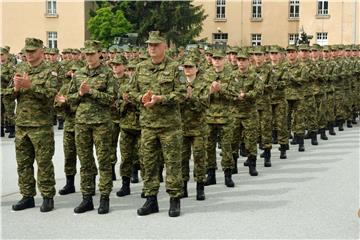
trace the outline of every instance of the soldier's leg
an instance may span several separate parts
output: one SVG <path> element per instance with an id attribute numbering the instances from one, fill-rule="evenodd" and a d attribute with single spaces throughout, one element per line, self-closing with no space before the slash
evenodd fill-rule
<path id="1" fill-rule="evenodd" d="M 1 96 L 0 101 L 1 109 L 0 107 L 1 115 L 1 137 L 4 137 L 5 135 L 5 112 L 3 100 L 3 96 Z"/>
<path id="2" fill-rule="evenodd" d="M 75 124 L 75 140 L 78 157 L 80 161 L 80 181 L 81 191 L 84 196 L 88 196 L 92 195 L 95 191 L 95 187 L 94 176 L 93 172 L 94 170 L 95 161 L 93 153 L 93 139 L 92 135 L 93 130 L 91 125 L 83 124 Z"/>
<path id="3" fill-rule="evenodd" d="M 188 182 L 190 178 L 189 173 L 190 171 L 189 164 L 191 156 L 191 152 L 192 138 L 194 137 L 184 136 L 183 135 L 182 148 L 182 155 L 181 153 L 182 158 L 182 162 L 181 166 L 182 172 L 182 178 L 184 182 Z M 195 163 L 195 160 L 194 161 Z"/>
<path id="4" fill-rule="evenodd" d="M 217 125 L 213 124 L 209 124 L 208 127 L 208 137 L 206 143 L 207 158 L 206 161 L 206 168 L 207 170 L 211 169 L 215 169 L 217 168 L 216 159 L 216 146 L 218 135 L 218 130 Z"/>
<path id="5" fill-rule="evenodd" d="M 206 178 L 205 175 L 206 175 L 206 171 L 205 164 L 206 156 L 204 136 L 194 136 L 192 146 L 193 150 L 194 168 L 194 178 L 197 183 L 204 183 Z"/>
<path id="6" fill-rule="evenodd" d="M 221 163 L 223 171 L 227 169 L 232 169 L 234 166 L 232 155 L 231 141 L 233 138 L 233 123 L 231 122 L 232 123 L 225 124 L 220 127 L 220 138 L 222 149 L 222 156 Z"/>
<path id="7" fill-rule="evenodd" d="M 115 165 L 117 161 L 117 149 L 119 140 L 120 128 L 119 124 L 117 123 L 112 122 L 112 130 L 111 134 L 112 138 L 111 145 L 111 156 L 110 154 L 111 164 L 114 165 Z"/>
<path id="8" fill-rule="evenodd" d="M 31 130 L 29 134 L 30 139 L 33 144 L 35 152 L 35 158 L 37 162 L 38 167 L 37 180 L 37 184 L 41 193 L 42 197 L 47 198 L 52 198 L 55 194 L 55 183 L 54 168 L 52 160 L 54 153 L 55 147 L 53 127 L 39 127 Z"/>
<path id="9" fill-rule="evenodd" d="M 313 145 L 318 145 L 317 138 L 318 125 L 317 122 L 317 115 L 318 117 L 317 110 L 315 96 L 310 96 L 306 98 L 304 102 L 306 103 L 305 109 L 306 111 L 306 122 L 307 128 L 310 133 L 311 143 Z"/>
<path id="10" fill-rule="evenodd" d="M 142 160 L 144 168 L 144 175 L 143 179 L 144 185 L 144 193 L 146 197 L 151 196 L 156 196 L 158 192 L 160 186 L 159 175 L 159 157 L 158 151 L 159 153 L 160 144 L 158 139 L 156 130 L 145 128 L 141 129 L 141 150 Z M 180 175 L 181 173 L 180 169 L 177 169 L 179 171 Z"/>
<path id="11" fill-rule="evenodd" d="M 110 147 L 112 140 L 107 136 L 111 135 L 111 123 L 104 123 L 94 127 L 92 138 L 94 142 L 96 151 L 97 159 L 99 167 L 100 178 L 99 183 L 99 189 L 102 196 L 109 196 L 111 192 L 113 184 L 112 181 L 112 172 L 110 158 L 111 152 L 111 147 Z"/>
<path id="12" fill-rule="evenodd" d="M 32 143 L 28 135 L 27 127 L 22 127 L 18 126 L 17 129 L 17 133 L 15 138 L 16 158 L 17 163 L 18 183 L 20 190 L 20 194 L 25 197 L 32 197 L 36 195 L 35 181 L 34 174 L 34 168 L 33 166 L 35 158 L 35 151 Z"/>
<path id="13" fill-rule="evenodd" d="M 238 173 L 237 164 L 239 156 L 240 144 L 241 136 L 240 125 L 240 121 L 237 117 L 235 120 L 234 118 L 234 122 L 233 127 L 234 125 L 233 131 L 232 144 L 231 142 L 233 161 L 234 161 L 234 165 L 232 173 L 234 174 Z"/>
<path id="14" fill-rule="evenodd" d="M 303 151 L 305 150 L 304 145 L 305 122 L 305 121 L 304 117 L 306 112 L 304 104 L 304 100 L 296 100 L 294 104 L 293 121 L 292 126 L 292 130 L 294 133 L 294 138 L 296 138 L 296 141 L 299 145 L 299 151 Z"/>
<path id="15" fill-rule="evenodd" d="M 9 138 L 14 138 L 15 136 L 15 115 L 14 110 L 15 112 L 15 105 L 16 105 L 14 100 L 6 98 L 4 98 L 5 105 L 4 103 L 5 109 L 5 118 L 8 125 L 9 131 Z"/>
<path id="16" fill-rule="evenodd" d="M 274 122 L 275 124 L 275 128 L 277 131 L 278 138 L 278 142 L 281 146 L 282 143 L 283 145 L 288 144 L 288 139 L 289 131 L 288 133 L 287 110 L 287 104 L 286 100 L 285 100 L 280 103 L 278 103 L 274 109 L 275 114 L 275 118 Z"/>
<path id="17" fill-rule="evenodd" d="M 252 176 L 257 176 L 258 174 L 256 167 L 257 146 L 257 124 L 258 123 L 253 120 L 255 118 L 244 118 L 246 119 L 241 119 L 241 124 L 243 128 L 244 140 L 247 151 L 248 156 L 247 163 L 248 161 L 249 170 L 249 174 Z"/>
<path id="18" fill-rule="evenodd" d="M 68 131 L 65 130 L 63 134 L 63 140 L 64 160 L 64 171 L 67 176 L 72 175 L 76 175 L 77 172 L 76 165 L 77 158 L 76 153 L 75 136 L 75 132 L 71 131 L 72 132 Z"/>
<path id="19" fill-rule="evenodd" d="M 181 158 L 182 136 L 182 130 L 167 130 L 162 131 L 159 136 L 162 151 L 166 168 L 166 190 L 169 195 L 173 198 L 177 198 L 181 197 L 182 191 L 182 183 L 181 162 Z"/>

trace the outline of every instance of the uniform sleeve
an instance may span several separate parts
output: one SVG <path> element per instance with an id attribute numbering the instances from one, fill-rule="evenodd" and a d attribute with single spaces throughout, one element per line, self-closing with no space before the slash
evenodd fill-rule
<path id="1" fill-rule="evenodd" d="M 90 93 L 85 95 L 89 95 L 90 97 L 91 98 L 96 100 L 101 104 L 107 106 L 111 106 L 115 102 L 117 91 L 115 88 L 114 79 L 108 75 L 108 81 L 106 93 L 95 89 L 91 89 Z"/>
<path id="2" fill-rule="evenodd" d="M 36 84 L 32 83 L 31 87 L 28 89 L 20 89 L 20 94 L 23 93 L 29 93 L 33 94 L 34 97 L 38 99 L 49 99 L 54 98 L 57 93 L 57 79 L 55 75 L 49 72 L 46 74 L 48 75 L 45 84 Z"/>
<path id="3" fill-rule="evenodd" d="M 186 92 L 186 88 L 184 84 L 181 84 L 180 80 L 179 79 L 179 74 L 177 66 L 173 69 L 174 89 L 170 93 L 165 95 L 161 95 L 162 99 L 162 103 L 160 104 L 167 105 L 171 105 L 183 102 L 184 101 L 185 101 Z"/>

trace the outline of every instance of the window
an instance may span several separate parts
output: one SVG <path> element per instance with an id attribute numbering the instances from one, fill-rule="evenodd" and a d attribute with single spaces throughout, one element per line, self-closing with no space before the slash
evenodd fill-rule
<path id="1" fill-rule="evenodd" d="M 216 0 L 216 18 L 219 19 L 224 19 L 225 17 L 225 1 L 227 0 Z"/>
<path id="2" fill-rule="evenodd" d="M 48 37 L 48 48 L 57 48 L 57 32 L 49 32 L 47 33 Z"/>
<path id="3" fill-rule="evenodd" d="M 47 0 L 47 14 L 50 15 L 55 15 L 57 14 L 56 9 L 56 0 Z"/>
<path id="4" fill-rule="evenodd" d="M 289 18 L 299 18 L 299 0 L 290 0 L 289 9 Z"/>
<path id="5" fill-rule="evenodd" d="M 213 36 L 213 40 L 214 44 L 216 42 L 227 42 L 228 38 L 228 34 L 226 33 L 214 33 Z"/>
<path id="6" fill-rule="evenodd" d="M 316 34 L 316 43 L 322 46 L 327 45 L 328 45 L 328 33 L 326 32 L 320 32 Z"/>
<path id="7" fill-rule="evenodd" d="M 328 0 L 317 0 L 317 4 L 318 2 L 317 7 L 318 5 L 317 10 L 317 14 L 320 15 L 328 15 Z"/>
<path id="8" fill-rule="evenodd" d="M 252 34 L 251 37 L 251 44 L 252 46 L 261 45 L 261 34 Z"/>
<path id="9" fill-rule="evenodd" d="M 252 0 L 252 17 L 255 18 L 261 18 L 262 15 L 261 14 L 262 0 Z"/>
<path id="10" fill-rule="evenodd" d="M 289 36 L 289 42 L 288 40 L 289 45 L 294 45 L 298 42 L 299 36 L 299 34 L 297 33 L 290 33 Z"/>

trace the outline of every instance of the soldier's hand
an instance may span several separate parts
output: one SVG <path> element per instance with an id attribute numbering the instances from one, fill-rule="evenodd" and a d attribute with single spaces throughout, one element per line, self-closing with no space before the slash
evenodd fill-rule
<path id="1" fill-rule="evenodd" d="M 162 97 L 158 95 L 154 95 L 151 97 L 151 101 L 144 104 L 144 107 L 149 108 L 150 108 L 156 104 L 156 103 L 160 103 L 162 101 Z"/>
<path id="2" fill-rule="evenodd" d="M 59 103 L 65 103 L 66 101 L 66 100 L 65 96 L 61 94 L 57 94 L 55 97 L 55 101 Z"/>
<path id="3" fill-rule="evenodd" d="M 142 97 L 142 103 L 145 104 L 151 101 L 152 93 L 151 89 L 150 91 L 149 89 Z"/>
<path id="4" fill-rule="evenodd" d="M 241 90 L 238 97 L 240 99 L 238 100 L 243 100 L 245 97 L 245 92 L 244 92 Z"/>
<path id="5" fill-rule="evenodd" d="M 72 71 L 71 70 L 67 72 L 66 75 L 68 77 L 72 76 Z"/>
<path id="6" fill-rule="evenodd" d="M 127 93 L 123 93 L 122 97 L 125 103 L 128 103 L 129 101 L 129 94 Z"/>
<path id="7" fill-rule="evenodd" d="M 85 81 L 83 81 L 80 86 L 79 95 L 82 96 L 90 91 L 90 88 L 87 82 Z"/>
<path id="8" fill-rule="evenodd" d="M 17 73 L 13 78 L 14 87 L 14 91 L 17 92 L 20 90 L 22 82 L 22 78 L 23 79 L 21 74 Z"/>
<path id="9" fill-rule="evenodd" d="M 192 96 L 193 90 L 191 86 L 188 86 L 187 89 L 187 93 L 186 98 L 192 98 Z"/>
<path id="10" fill-rule="evenodd" d="M 22 80 L 22 82 L 21 87 L 25 89 L 29 89 L 32 85 L 32 84 L 28 75 L 29 74 L 24 74 Z"/>

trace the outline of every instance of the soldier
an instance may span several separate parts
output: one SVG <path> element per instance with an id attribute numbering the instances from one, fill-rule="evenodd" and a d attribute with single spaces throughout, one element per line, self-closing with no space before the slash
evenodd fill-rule
<path id="1" fill-rule="evenodd" d="M 100 58 L 101 52 L 101 42 L 93 40 L 87 40 L 85 43 L 85 50 L 87 66 L 80 69 L 72 80 L 69 91 L 68 99 L 71 106 L 77 108 L 75 116 L 75 138 L 76 148 L 80 162 L 81 191 L 83 195 L 83 200 L 78 207 L 74 209 L 74 213 L 83 213 L 94 209 L 92 197 L 95 187 L 93 179 L 94 175 L 93 168 L 94 163 L 93 148 L 95 144 L 100 176 L 99 190 L 101 194 L 100 203 L 98 210 L 98 214 L 105 214 L 109 212 L 109 197 L 112 187 L 111 160 L 110 162 L 111 144 L 111 119 L 110 106 L 114 104 L 115 98 L 114 82 L 111 77 L 111 72 L 109 68 L 101 63 Z"/>
<path id="2" fill-rule="evenodd" d="M 207 106 L 207 95 L 208 87 L 205 85 L 198 67 L 193 58 L 189 57 L 184 60 L 183 66 L 184 76 L 181 82 L 187 86 L 187 91 L 186 100 L 181 105 L 181 114 L 183 130 L 184 133 L 182 151 L 182 174 L 184 183 L 183 186 L 183 193 L 182 197 L 188 197 L 187 184 L 190 178 L 189 173 L 190 172 L 189 163 L 191 156 L 191 149 L 193 149 L 194 169 L 194 178 L 196 182 L 196 192 L 197 190 L 196 199 L 199 200 L 205 200 L 204 188 L 206 167 L 205 166 L 206 155 L 205 146 L 206 133 L 205 116 L 205 109 Z"/>
<path id="3" fill-rule="evenodd" d="M 40 209 L 41 212 L 47 212 L 53 210 L 54 206 L 55 184 L 54 169 L 52 159 L 54 152 L 54 134 L 52 124 L 53 103 L 57 90 L 57 86 L 56 77 L 44 62 L 43 53 L 43 43 L 40 39 L 32 38 L 26 38 L 25 43 L 25 48 L 27 59 L 27 63 L 20 66 L 16 69 L 16 73 L 13 79 L 13 84 L 8 90 L 7 94 L 17 100 L 16 119 L 16 125 L 17 131 L 15 139 L 16 158 L 17 160 L 20 192 L 23 197 L 20 201 L 12 206 L 12 209 L 16 211 L 34 207 L 34 197 L 36 193 L 33 164 L 36 158 L 38 168 L 37 183 L 43 199 L 42 205 Z"/>
<path id="4" fill-rule="evenodd" d="M 223 87 L 225 88 L 231 80 L 231 74 L 232 70 L 229 64 L 225 66 L 225 54 L 219 50 L 214 52 L 212 58 L 213 68 L 207 71 L 204 78 L 209 86 L 209 106 L 206 112 L 206 122 L 208 126 L 208 138 L 206 142 L 207 158 L 206 164 L 207 172 L 207 176 L 206 185 L 211 185 L 216 184 L 216 179 L 215 170 L 217 169 L 216 156 L 216 145 L 218 141 L 218 135 L 220 138 L 222 153 L 222 159 L 221 163 L 225 179 L 225 185 L 228 187 L 234 187 L 234 183 L 232 179 L 232 170 L 234 167 L 234 161 L 233 161 L 231 144 L 233 127 L 232 123 L 232 119 L 229 115 L 229 104 L 230 104 L 226 95 L 221 89 Z"/>
<path id="5" fill-rule="evenodd" d="M 9 130 L 9 134 L 8 138 L 15 138 L 15 113 L 14 115 L 15 107 L 15 102 L 13 98 L 4 95 L 4 93 L 1 93 L 1 98 L 0 103 L 1 101 L 1 137 L 5 137 L 5 126 Z M 1 87 L 2 90 L 6 89 L 11 83 L 11 79 L 14 73 L 14 65 L 9 59 L 9 53 L 7 49 L 0 47 L 0 65 Z"/>
<path id="6" fill-rule="evenodd" d="M 180 109 L 179 105 L 185 96 L 185 88 L 179 82 L 178 64 L 165 56 L 166 46 L 165 39 L 159 35 L 158 31 L 149 32 L 149 39 L 147 40 L 150 59 L 142 62 L 137 65 L 136 72 L 131 82 L 130 101 L 140 104 L 141 148 L 142 161 L 144 166 L 144 192 L 147 199 L 144 205 L 137 210 L 138 215 L 147 215 L 159 211 L 157 199 L 157 194 L 159 190 L 159 166 L 158 157 L 159 151 L 163 156 L 166 167 L 166 190 L 170 197 L 170 207 L 168 212 L 170 217 L 176 217 L 180 215 L 180 199 L 182 192 L 181 159 L 181 152 L 182 138 Z"/>

